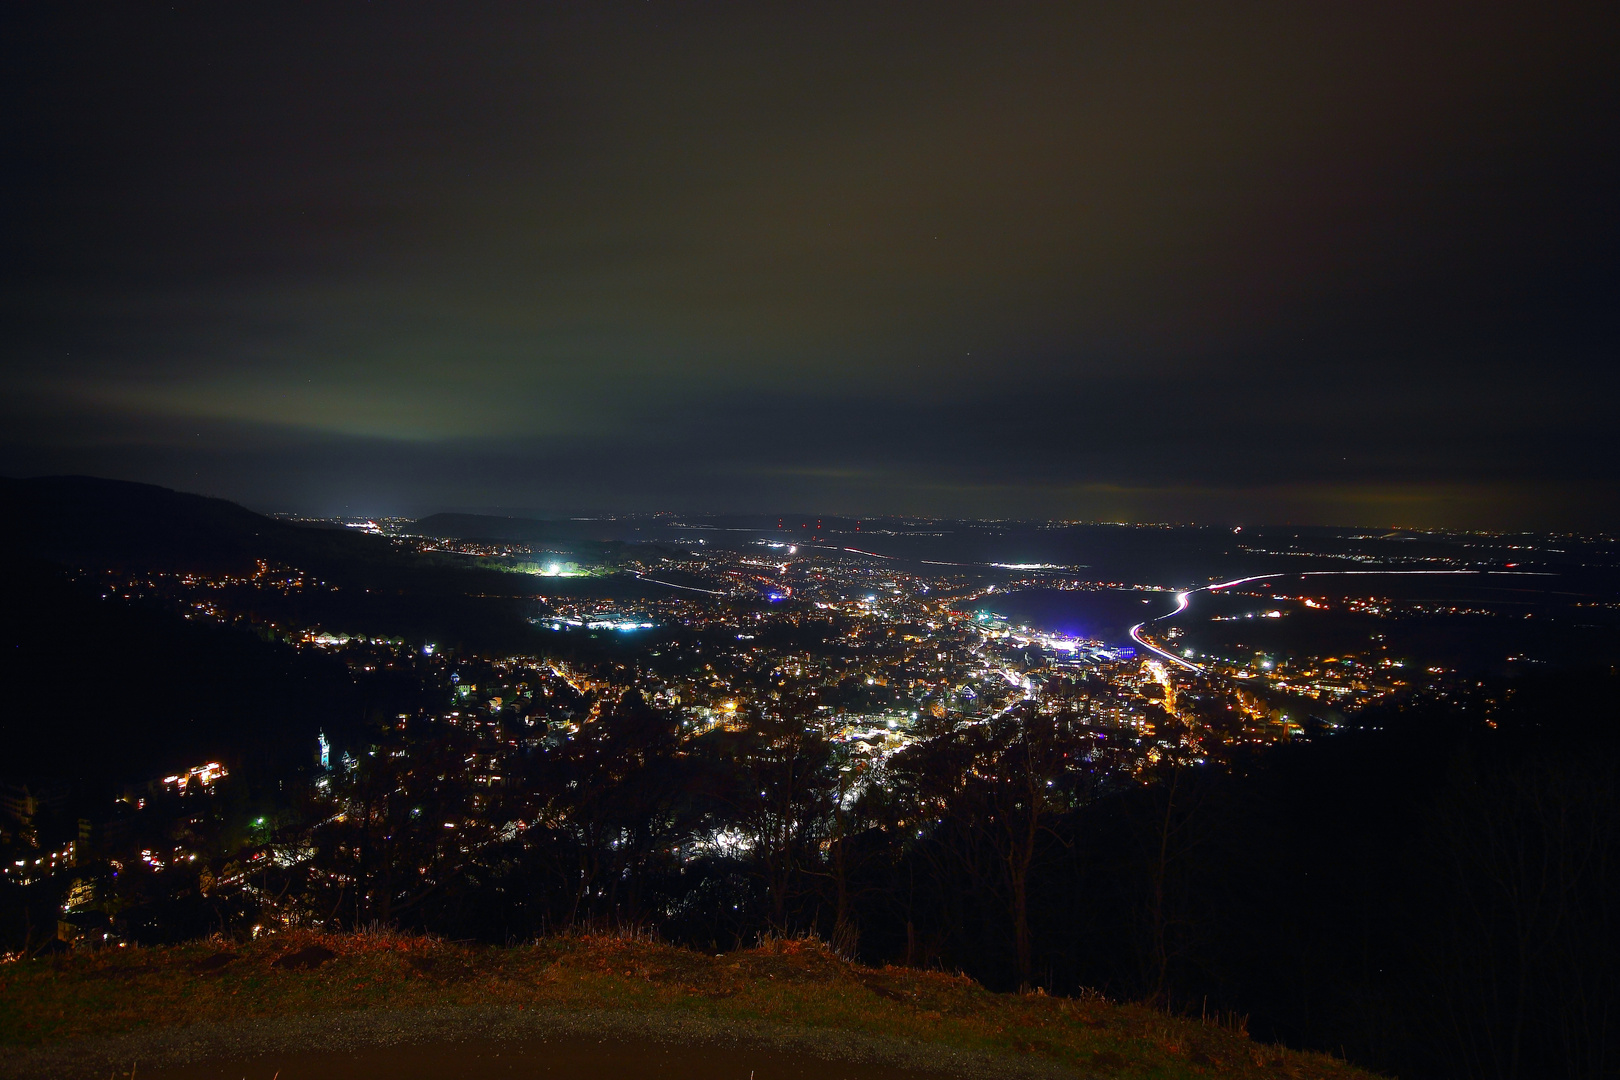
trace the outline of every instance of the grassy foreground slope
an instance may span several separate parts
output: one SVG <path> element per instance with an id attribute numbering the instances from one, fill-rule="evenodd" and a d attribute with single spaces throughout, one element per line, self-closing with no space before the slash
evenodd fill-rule
<path id="1" fill-rule="evenodd" d="M 785 940 L 716 957 L 669 945 L 607 937 L 560 937 L 517 948 L 465 947 L 428 938 L 383 933 L 339 935 L 291 932 L 242 946 L 199 943 L 175 947 L 118 949 L 0 965 L 0 1052 L 186 1023 L 356 1010 L 494 1006 L 541 1011 L 611 1010 L 701 1019 L 745 1032 L 773 1026 L 834 1030 L 933 1042 L 967 1050 L 1037 1057 L 1088 1075 L 1132 1077 L 1368 1077 L 1366 1073 L 1328 1057 L 1255 1044 L 1240 1029 L 1093 998 L 1073 999 L 991 993 L 966 977 L 906 968 L 871 969 L 843 962 L 815 940 Z"/>

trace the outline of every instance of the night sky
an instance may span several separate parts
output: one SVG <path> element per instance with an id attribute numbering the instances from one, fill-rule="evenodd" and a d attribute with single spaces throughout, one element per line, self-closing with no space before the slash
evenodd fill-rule
<path id="1" fill-rule="evenodd" d="M 1202 521 L 1611 528 L 1620 525 L 1620 5 L 1357 3 L 1014 4 L 388 3 L 364 4 L 8 4 L 0 18 L 4 127 L 0 473 L 79 472 L 154 482 L 305 513 L 791 511 Z"/>

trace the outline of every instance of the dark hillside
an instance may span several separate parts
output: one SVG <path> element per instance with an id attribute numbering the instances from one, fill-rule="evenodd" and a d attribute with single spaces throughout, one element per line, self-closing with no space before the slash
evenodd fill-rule
<path id="1" fill-rule="evenodd" d="M 1271 749 L 1231 771 L 1185 769 L 1087 808 L 1067 824 L 1031 901 L 1037 936 L 1054 966 L 1056 985 L 1099 985 L 1127 997 L 1153 997 L 1185 1010 L 1237 1009 L 1259 1036 L 1331 1051 L 1402 1076 L 1614 1076 L 1608 1050 L 1620 957 L 1614 912 L 1620 909 L 1620 766 L 1619 678 L 1602 670 L 1480 687 L 1478 700 L 1422 701 L 1363 712 L 1346 732 Z M 946 939 L 949 960 L 995 985 L 1008 983 L 1006 959 L 961 931 Z M 929 902 L 948 912 L 971 883 L 943 881 Z"/>
<path id="2" fill-rule="evenodd" d="M 66 779 L 94 786 L 145 779 L 210 760 L 224 761 L 234 770 L 249 761 L 268 770 L 308 756 L 319 727 L 335 733 L 356 724 L 363 701 L 343 664 L 335 658 L 299 651 L 239 627 L 186 619 L 161 605 L 104 598 L 87 583 L 72 581 L 58 568 L 35 562 L 10 562 L 0 580 L 8 598 L 0 624 L 0 684 L 7 688 L 0 710 L 0 758 L 12 764 L 1 771 L 12 774 L 25 761 L 28 774 Z"/>
<path id="3" fill-rule="evenodd" d="M 9 541 L 33 556 L 72 566 L 131 566 L 147 569 L 209 569 L 247 571 L 256 559 L 276 559 L 297 565 L 314 559 L 326 563 L 375 559 L 389 554 L 386 544 L 376 538 L 337 531 L 306 528 L 269 518 L 227 501 L 144 484 L 72 476 L 0 480 L 0 507 L 9 523 Z"/>
<path id="4" fill-rule="evenodd" d="M 280 522 L 225 501 L 145 485 L 78 477 L 0 479 L 0 510 L 6 523 L 0 581 L 6 600 L 0 616 L 0 675 L 7 690 L 0 704 L 0 775 L 67 779 L 92 787 L 140 780 L 212 759 L 277 769 L 309 755 L 317 728 L 336 736 L 357 726 L 365 713 L 395 704 L 371 702 L 340 660 L 283 644 L 276 628 L 318 627 L 346 633 L 437 642 L 444 647 L 522 644 L 533 634 L 526 622 L 530 578 L 471 566 L 453 555 L 435 559 L 397 548 L 382 538 Z M 249 580 L 260 563 L 298 570 L 318 588 L 279 589 Z M 191 597 L 172 574 L 209 577 L 206 599 L 214 617 L 189 619 Z M 143 581 L 142 588 L 114 588 L 117 581 Z M 152 574 L 172 575 L 156 585 Z"/>
<path id="5" fill-rule="evenodd" d="M 82 477 L 44 477 L 24 480 L 0 479 L 0 512 L 9 525 L 2 541 L 13 559 L 86 571 L 250 576 L 263 565 L 299 571 L 312 587 L 290 593 L 248 588 L 223 597 L 254 622 L 317 627 L 343 632 L 431 640 L 447 645 L 518 647 L 529 635 L 524 619 L 534 579 L 480 566 L 473 559 L 451 554 L 422 555 L 375 536 L 334 529 L 306 527 L 266 517 L 224 500 L 176 492 L 156 486 Z M 21 622 L 31 621 L 24 594 L 14 601 Z"/>
<path id="6" fill-rule="evenodd" d="M 453 556 L 426 557 L 399 548 L 383 538 L 345 530 L 304 526 L 267 517 L 225 500 L 184 493 L 152 485 L 74 476 L 0 480 L 0 514 L 8 523 L 4 543 L 25 555 L 70 567 L 212 572 L 250 573 L 258 560 L 304 570 L 341 584 L 375 588 L 406 587 L 415 592 L 454 593 L 525 592 L 523 579 L 478 568 Z"/>

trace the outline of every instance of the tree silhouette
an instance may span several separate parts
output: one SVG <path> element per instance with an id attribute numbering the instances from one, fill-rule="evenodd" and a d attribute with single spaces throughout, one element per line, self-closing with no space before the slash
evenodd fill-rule
<path id="1" fill-rule="evenodd" d="M 1001 897 L 1008 917 L 1020 987 L 1031 987 L 1033 966 L 1029 911 L 1031 875 L 1045 842 L 1067 842 L 1054 827 L 1061 817 L 1094 795 L 1094 776 L 1085 755 L 1086 745 L 1071 717 L 1037 716 L 1032 704 L 1026 703 L 993 717 L 951 726 L 919 741 L 896 756 L 891 767 L 904 817 L 897 827 L 911 829 L 933 859 L 954 862 L 974 886 Z"/>

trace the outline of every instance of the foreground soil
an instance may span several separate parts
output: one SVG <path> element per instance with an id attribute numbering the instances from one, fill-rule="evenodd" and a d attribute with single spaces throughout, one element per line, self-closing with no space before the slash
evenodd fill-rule
<path id="1" fill-rule="evenodd" d="M 647 1076 L 714 1078 L 933 1076 L 1262 1077 L 1365 1078 L 1370 1075 L 1334 1059 L 1255 1043 L 1234 1027 L 1103 1000 L 991 993 L 965 977 L 905 968 L 872 969 L 845 963 L 816 941 L 781 941 L 719 957 L 639 940 L 585 936 L 548 939 L 521 947 L 480 948 L 397 934 L 328 935 L 294 932 L 240 946 L 203 943 L 159 949 L 126 948 L 0 965 L 0 1075 L 139 1077 L 388 1077 Z"/>
<path id="2" fill-rule="evenodd" d="M 554 1039 L 511 1042 L 474 1041 L 456 1044 L 375 1047 L 347 1052 L 300 1052 L 272 1053 L 240 1061 L 227 1060 L 138 1072 L 149 1080 L 374 1080 L 437 1080 L 447 1077 L 487 1080 L 590 1077 L 599 1080 L 786 1080 L 926 1080 L 951 1075 L 875 1062 L 833 1061 L 771 1048 L 636 1043 L 611 1040 Z"/>

